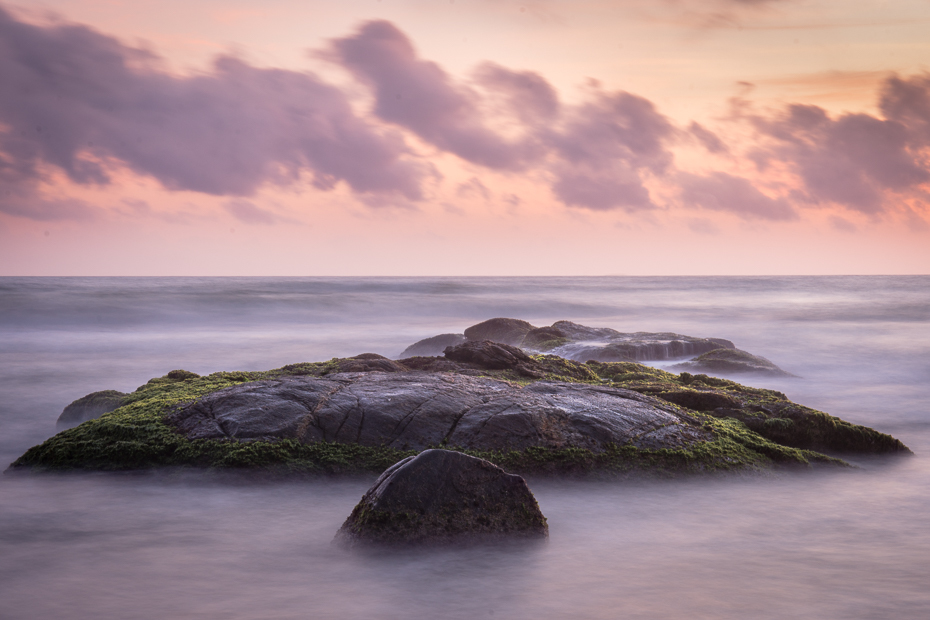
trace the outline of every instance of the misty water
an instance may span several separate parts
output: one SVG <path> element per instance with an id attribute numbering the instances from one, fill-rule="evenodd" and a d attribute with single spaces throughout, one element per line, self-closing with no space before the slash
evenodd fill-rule
<path id="1" fill-rule="evenodd" d="M 498 316 L 517 317 L 542 326 L 561 319 L 624 331 L 667 331 L 733 340 L 738 347 L 765 357 L 801 378 L 738 378 L 745 383 L 784 391 L 792 400 L 897 436 L 916 453 L 911 457 L 849 458 L 858 468 L 644 481 L 528 480 L 550 525 L 550 539 L 542 544 L 360 553 L 331 546 L 332 537 L 374 477 L 252 482 L 192 472 L 64 475 L 8 474 L 0 477 L 0 614 L 2 618 L 543 618 L 857 618 L 928 617 L 930 610 L 930 277 L 522 278 L 0 278 L 0 457 L 4 465 L 55 432 L 55 421 L 65 404 L 101 388 L 128 391 L 177 367 L 204 374 L 219 370 L 266 369 L 371 351 L 394 357 L 412 342 Z"/>

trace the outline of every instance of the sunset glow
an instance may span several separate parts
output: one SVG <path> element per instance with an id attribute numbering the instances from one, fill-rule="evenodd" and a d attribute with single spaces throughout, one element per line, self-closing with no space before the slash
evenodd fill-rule
<path id="1" fill-rule="evenodd" d="M 572 275 L 929 273 L 930 264 L 930 4 L 916 1 L 843 3 L 813 0 L 609 2 L 442 0 L 321 2 L 38 0 L 0 5 L 0 275 Z"/>

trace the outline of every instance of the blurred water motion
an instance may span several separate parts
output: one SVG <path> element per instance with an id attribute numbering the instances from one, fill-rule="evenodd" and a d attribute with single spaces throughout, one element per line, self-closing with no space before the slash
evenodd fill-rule
<path id="1" fill-rule="evenodd" d="M 794 400 L 898 436 L 917 453 L 913 458 L 856 459 L 858 470 L 625 483 L 529 480 L 551 525 L 547 544 L 358 554 L 331 547 L 330 540 L 372 479 L 298 481 L 263 484 L 171 472 L 0 477 L 0 618 L 408 618 L 440 616 L 450 618 L 851 618 L 924 617 L 930 612 L 930 530 L 925 525 L 930 495 L 930 277 L 788 278 L 101 278 L 0 278 L 0 456 L 4 464 L 55 432 L 55 421 L 65 404 L 89 392 L 109 388 L 127 391 L 176 367 L 204 373 L 220 370 L 261 369 L 370 351 L 394 356 L 419 338 L 461 330 L 488 317 L 513 316 L 542 326 L 563 319 L 626 331 L 667 331 L 732 340 L 741 348 L 766 357 L 802 379 L 740 379 L 746 383 L 781 390 Z"/>

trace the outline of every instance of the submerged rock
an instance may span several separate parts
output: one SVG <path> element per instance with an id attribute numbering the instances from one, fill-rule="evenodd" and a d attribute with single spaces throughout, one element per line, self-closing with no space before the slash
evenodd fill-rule
<path id="1" fill-rule="evenodd" d="M 432 449 L 400 461 L 385 471 L 365 494 L 337 533 L 337 540 L 350 544 L 365 543 L 372 544 L 445 543 L 479 539 L 518 538 L 545 538 L 548 534 L 547 522 L 523 477 L 507 473 L 488 461 L 452 451 Z"/>
<path id="2" fill-rule="evenodd" d="M 674 370 L 697 371 L 729 374 L 748 373 L 757 373 L 771 376 L 792 377 L 797 376 L 783 370 L 769 360 L 738 349 L 717 348 L 690 360 L 673 366 Z"/>
<path id="3" fill-rule="evenodd" d="M 441 356 L 446 348 L 450 346 L 456 346 L 466 341 L 466 337 L 462 334 L 453 334 L 442 334 L 421 340 L 406 348 L 401 354 L 401 358 L 417 357 L 422 356 Z"/>
<path id="4" fill-rule="evenodd" d="M 98 417 L 120 407 L 128 394 L 114 390 L 104 390 L 89 394 L 73 402 L 64 408 L 57 421 L 57 426 L 73 426 Z"/>

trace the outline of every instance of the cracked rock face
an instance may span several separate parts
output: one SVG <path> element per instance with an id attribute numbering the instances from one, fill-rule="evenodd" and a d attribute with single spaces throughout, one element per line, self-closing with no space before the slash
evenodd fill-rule
<path id="1" fill-rule="evenodd" d="M 382 373 L 336 373 L 322 378 L 306 376 L 252 382 L 214 392 L 172 413 L 167 420 L 190 439 L 268 440 L 290 438 L 306 443 L 324 441 L 419 450 L 443 444 L 467 449 L 484 450 L 524 449 L 535 446 L 551 448 L 581 447 L 599 451 L 608 443 L 631 444 L 644 448 L 675 448 L 710 439 L 710 435 L 669 403 L 628 390 L 592 385 L 542 381 L 523 387 L 488 378 L 438 373 L 408 372 Z"/>

